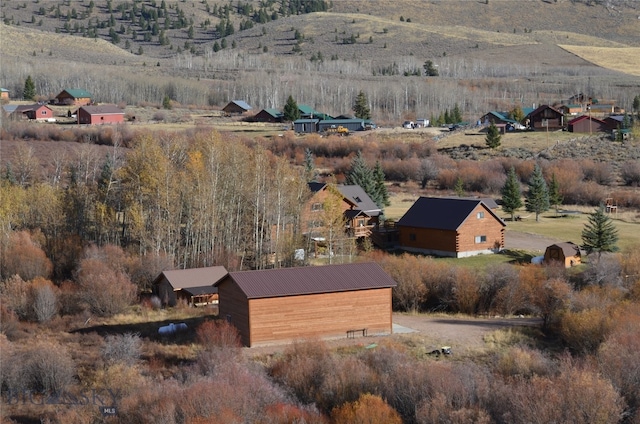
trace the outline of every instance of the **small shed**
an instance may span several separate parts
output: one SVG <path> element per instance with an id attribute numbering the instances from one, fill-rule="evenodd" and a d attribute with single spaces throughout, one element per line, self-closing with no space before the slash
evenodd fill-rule
<path id="1" fill-rule="evenodd" d="M 562 242 L 547 247 L 545 251 L 544 258 L 544 263 L 561 262 L 567 268 L 581 264 L 581 255 L 579 246 L 572 242 Z"/>
<path id="2" fill-rule="evenodd" d="M 218 289 L 213 285 L 228 275 L 228 271 L 222 266 L 163 271 L 153 282 L 152 287 L 153 294 L 159 298 L 164 306 L 175 306 L 179 300 L 183 301 L 191 305 L 201 305 L 217 303 L 218 299 Z"/>
<path id="3" fill-rule="evenodd" d="M 98 106 L 85 106 L 78 108 L 77 115 L 78 124 L 84 124 L 95 125 L 116 123 L 120 123 L 124 122 L 124 110 L 114 105 L 102 105 Z"/>
<path id="4" fill-rule="evenodd" d="M 303 338 L 319 337 L 323 338 L 344 337 L 374 333 L 390 334 L 392 330 L 392 288 L 398 284 L 376 263 L 353 263 L 347 264 L 232 272 L 216 284 L 219 294 L 219 316 L 229 321 L 238 329 L 243 344 L 249 347 L 270 343 L 284 343 Z"/>
<path id="5" fill-rule="evenodd" d="M 582 115 L 568 122 L 568 128 L 569 132 L 578 133 L 590 133 L 605 132 L 607 129 L 607 124 L 605 121 L 586 115 Z"/>
<path id="6" fill-rule="evenodd" d="M 0 88 L 0 100 L 9 100 L 10 97 L 10 93 L 8 89 L 4 88 Z"/>
<path id="7" fill-rule="evenodd" d="M 318 130 L 318 125 L 319 119 L 299 119 L 293 122 L 294 130 L 297 133 L 316 133 Z"/>
<path id="8" fill-rule="evenodd" d="M 39 121 L 49 120 L 54 118 L 54 112 L 48 106 L 38 103 L 33 104 L 25 105 L 20 105 L 15 108 L 14 112 L 14 116 L 18 119 L 27 119 Z"/>
<path id="9" fill-rule="evenodd" d="M 244 101 L 240 100 L 233 100 L 227 104 L 222 110 L 227 114 L 232 115 L 240 115 L 253 109 L 253 108 Z"/>
<path id="10" fill-rule="evenodd" d="M 88 91 L 81 89 L 65 89 L 55 97 L 55 103 L 61 105 L 69 105 L 82 106 L 91 104 L 92 100 L 92 95 Z"/>

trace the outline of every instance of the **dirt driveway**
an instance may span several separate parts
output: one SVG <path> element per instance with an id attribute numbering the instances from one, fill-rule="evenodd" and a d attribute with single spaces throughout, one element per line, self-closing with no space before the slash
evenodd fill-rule
<path id="1" fill-rule="evenodd" d="M 393 320 L 394 334 L 370 334 L 364 337 L 358 335 L 354 338 L 344 338 L 325 340 L 326 344 L 331 348 L 350 347 L 365 347 L 377 343 L 404 338 L 412 338 L 416 342 L 424 345 L 426 349 L 434 349 L 441 346 L 451 346 L 453 352 L 463 353 L 480 349 L 484 346 L 483 337 L 487 334 L 502 328 L 522 326 L 540 326 L 541 320 L 534 318 L 484 318 L 445 316 L 435 316 L 423 314 L 413 314 L 393 313 Z M 287 348 L 287 344 L 274 344 L 249 348 L 244 350 L 246 357 L 252 357 L 281 353 Z"/>
<path id="2" fill-rule="evenodd" d="M 534 234 L 512 231 L 505 231 L 505 248 L 510 249 L 515 249 L 524 250 L 532 252 L 540 252 L 540 254 L 544 254 L 547 246 L 560 242 L 561 240 Z"/>

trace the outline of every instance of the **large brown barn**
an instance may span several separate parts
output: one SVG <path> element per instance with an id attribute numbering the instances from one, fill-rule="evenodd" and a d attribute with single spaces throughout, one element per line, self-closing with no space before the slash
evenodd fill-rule
<path id="1" fill-rule="evenodd" d="M 399 247 L 404 250 L 440 256 L 465 257 L 481 254 L 494 253 L 501 250 L 504 246 L 504 228 L 506 224 L 481 199 L 420 197 L 396 224 L 399 232 Z"/>
<path id="2" fill-rule="evenodd" d="M 77 116 L 78 124 L 84 124 L 95 125 L 116 123 L 120 123 L 124 122 L 124 111 L 115 105 L 103 105 L 99 106 L 84 106 L 78 109 Z"/>
<path id="3" fill-rule="evenodd" d="M 375 263 L 357 263 L 311 267 L 287 268 L 266 270 L 233 272 L 216 284 L 219 296 L 219 316 L 235 325 L 239 332 L 244 345 L 250 347 L 262 344 L 291 342 L 297 339 L 319 337 L 344 337 L 374 333 L 392 333 L 392 289 L 397 283 Z"/>

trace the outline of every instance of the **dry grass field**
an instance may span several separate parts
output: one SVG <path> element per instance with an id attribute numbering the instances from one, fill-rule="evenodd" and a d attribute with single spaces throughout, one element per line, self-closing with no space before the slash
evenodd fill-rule
<path id="1" fill-rule="evenodd" d="M 636 47 L 628 47 L 622 48 L 598 46 L 587 46 L 559 45 L 564 49 L 574 54 L 599 66 L 640 77 L 640 48 Z"/>

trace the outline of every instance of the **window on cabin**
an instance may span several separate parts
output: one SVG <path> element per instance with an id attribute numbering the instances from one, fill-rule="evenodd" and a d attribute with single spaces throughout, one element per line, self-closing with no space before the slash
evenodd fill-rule
<path id="1" fill-rule="evenodd" d="M 47 113 L 47 111 L 46 110 L 42 110 L 41 113 L 42 115 L 46 115 Z"/>
<path id="2" fill-rule="evenodd" d="M 363 219 L 357 219 L 356 221 L 356 225 L 359 227 L 363 227 L 365 224 L 365 220 Z"/>
<path id="3" fill-rule="evenodd" d="M 482 243 L 486 242 L 486 235 L 478 235 L 480 236 L 475 236 L 475 243 Z"/>
<path id="4" fill-rule="evenodd" d="M 483 219 L 484 217 L 484 212 L 482 211 L 478 212 L 477 213 L 477 219 Z"/>

